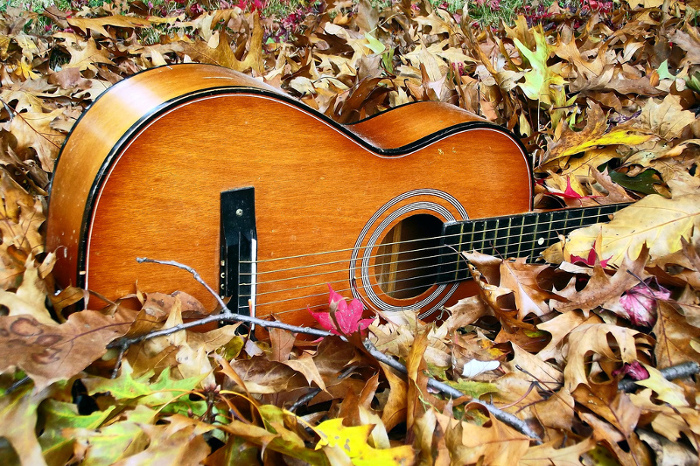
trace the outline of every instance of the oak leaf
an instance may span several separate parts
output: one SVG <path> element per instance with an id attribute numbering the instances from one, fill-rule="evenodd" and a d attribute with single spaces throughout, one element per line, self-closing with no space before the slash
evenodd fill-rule
<path id="1" fill-rule="evenodd" d="M 550 146 L 542 162 L 547 163 L 554 160 L 570 156 L 598 146 L 622 145 L 633 146 L 643 143 L 653 138 L 653 134 L 649 134 L 622 126 L 617 126 L 610 129 L 605 115 L 599 105 L 592 103 L 588 111 L 586 128 L 578 132 L 569 128 L 562 134 L 561 138 Z"/>
<path id="2" fill-rule="evenodd" d="M 539 465 L 543 466 L 550 465 L 579 464 L 581 456 L 593 448 L 597 444 L 592 438 L 588 438 L 579 443 L 560 448 L 554 448 L 560 442 L 556 441 L 549 442 L 529 448 L 520 460 L 520 465 Z"/>
<path id="3" fill-rule="evenodd" d="M 655 133 L 667 140 L 671 140 L 679 137 L 685 128 L 690 125 L 695 121 L 695 114 L 689 110 L 684 110 L 680 102 L 680 97 L 672 94 L 668 94 L 661 103 L 657 103 L 653 98 L 648 100 L 642 109 L 638 122 L 635 122 L 635 127 L 639 127 Z"/>
<path id="4" fill-rule="evenodd" d="M 518 312 L 517 317 L 522 319 L 531 314 L 537 316 L 541 316 L 550 312 L 547 300 L 560 298 L 553 293 L 543 290 L 537 282 L 537 277 L 539 273 L 549 268 L 549 266 L 545 265 L 536 266 L 531 264 L 526 264 L 525 258 L 521 258 L 514 260 L 505 260 L 501 263 L 500 272 L 501 270 L 500 285 L 513 291 Z"/>
<path id="5" fill-rule="evenodd" d="M 640 279 L 645 277 L 645 266 L 648 260 L 648 249 L 643 248 L 636 259 L 625 258 L 619 269 L 610 277 L 599 263 L 593 267 L 589 281 L 582 290 L 577 289 L 575 275 L 570 281 L 568 285 L 557 294 L 568 299 L 567 302 L 550 301 L 551 307 L 561 312 L 567 312 L 578 309 L 583 311 L 587 316 L 589 311 L 595 309 L 599 306 L 617 313 L 625 318 L 629 317 L 619 300 L 622 294 L 637 284 Z"/>
<path id="6" fill-rule="evenodd" d="M 693 347 L 692 342 L 700 338 L 700 329 L 690 324 L 692 317 L 690 309 L 681 307 L 686 310 L 685 315 L 681 314 L 671 303 L 660 301 L 658 305 L 658 318 L 653 329 L 657 340 L 654 350 L 658 368 L 664 368 L 690 361 L 698 361 L 700 354 Z"/>
<path id="7" fill-rule="evenodd" d="M 37 389 L 41 389 L 56 381 L 67 379 L 77 374 L 90 364 L 107 352 L 106 345 L 111 341 L 125 334 L 130 326 L 132 318 L 131 314 L 125 311 L 118 311 L 112 316 L 107 316 L 97 311 L 81 311 L 71 315 L 64 324 L 56 325 L 48 325 L 29 315 L 0 316 L 0 353 L 16 355 L 10 359 L 5 359 L 0 362 L 0 372 L 5 372 L 15 366 L 24 370 L 33 380 Z"/>
<path id="8" fill-rule="evenodd" d="M 38 113 L 34 112 L 16 113 L 7 126 L 8 131 L 16 138 L 16 152 L 24 159 L 31 158 L 27 152 L 30 148 L 35 152 L 42 169 L 47 172 L 51 172 L 61 144 L 64 139 L 63 135 L 51 127 L 51 123 L 63 113 L 63 109 L 59 108 L 47 113 Z"/>
<path id="9" fill-rule="evenodd" d="M 650 389 L 655 392 L 659 400 L 669 404 L 674 407 L 686 407 L 690 405 L 685 398 L 685 394 L 683 388 L 672 381 L 666 379 L 660 371 L 649 365 L 643 364 L 649 373 L 649 377 L 645 379 L 637 381 L 636 384 Z"/>
<path id="10" fill-rule="evenodd" d="M 66 68 L 77 68 L 81 71 L 86 70 L 90 70 L 97 73 L 99 70 L 97 66 L 100 63 L 112 65 L 115 63 L 109 58 L 110 54 L 108 50 L 104 49 L 98 49 L 95 40 L 91 37 L 84 41 L 80 41 L 74 45 L 69 45 L 66 47 L 71 56 L 70 62 L 63 67 Z"/>
<path id="11" fill-rule="evenodd" d="M 563 94 L 564 78 L 546 64 L 551 52 L 551 47 L 548 43 L 541 26 L 532 29 L 535 41 L 534 51 L 515 37 L 514 42 L 522 56 L 526 59 L 531 68 L 525 74 L 525 82 L 519 85 L 528 98 L 534 101 L 540 101 L 549 106 L 557 97 L 557 94 Z"/>
<path id="12" fill-rule="evenodd" d="M 596 318 L 591 318 L 587 323 L 583 324 L 572 330 L 568 337 L 567 363 L 564 369 L 565 385 L 572 392 L 581 384 L 591 384 L 590 377 L 596 375 L 594 371 L 599 369 L 591 365 L 591 359 L 598 366 L 600 371 L 608 373 L 603 379 L 612 379 L 613 366 L 617 367 L 621 363 L 630 363 L 639 359 L 640 355 L 645 350 L 644 346 L 650 343 L 651 338 L 633 329 L 602 323 Z"/>
<path id="13" fill-rule="evenodd" d="M 45 305 L 46 297 L 45 285 L 39 276 L 39 271 L 34 262 L 34 258 L 30 255 L 25 262 L 25 270 L 23 274 L 22 282 L 14 293 L 8 291 L 0 290 L 0 304 L 6 306 L 9 311 L 7 315 L 11 317 L 23 316 L 27 318 L 31 318 L 35 320 L 46 327 L 50 327 L 58 325 L 51 317 L 48 310 Z"/>
<path id="14" fill-rule="evenodd" d="M 407 419 L 407 385 L 403 378 L 395 374 L 392 368 L 380 363 L 382 369 L 388 382 L 390 387 L 387 400 L 383 407 L 381 419 L 387 430 L 390 430 Z"/>
<path id="15" fill-rule="evenodd" d="M 652 264 L 654 259 L 671 254 L 682 249 L 682 239 L 689 240 L 695 228 L 700 228 L 700 194 L 693 194 L 670 199 L 666 199 L 658 195 L 651 195 L 617 212 L 608 224 L 599 224 L 572 231 L 563 247 L 565 254 L 585 257 L 598 237 L 602 236 L 600 250 L 603 257 L 609 258 L 609 264 L 621 265 L 626 255 L 637 258 L 645 243 L 649 246 Z"/>
<path id="16" fill-rule="evenodd" d="M 445 434 L 446 445 L 450 452 L 452 464 L 517 464 L 526 453 L 528 449 L 530 439 L 526 436 L 517 432 L 513 429 L 490 415 L 488 422 L 478 425 L 462 421 L 437 413 L 436 417 Z"/>
<path id="17" fill-rule="evenodd" d="M 136 17 L 130 17 L 119 15 L 90 18 L 80 17 L 69 17 L 65 20 L 72 26 L 82 30 L 87 33 L 88 30 L 91 30 L 106 37 L 114 37 L 105 28 L 105 26 L 110 26 L 122 28 L 140 28 L 152 26 L 148 19 Z"/>
<path id="18" fill-rule="evenodd" d="M 307 385 L 302 374 L 301 374 L 287 365 L 273 361 L 261 356 L 257 356 L 247 360 L 236 360 L 231 363 L 232 368 L 244 382 L 246 391 L 250 393 L 259 394 L 272 394 Z"/>

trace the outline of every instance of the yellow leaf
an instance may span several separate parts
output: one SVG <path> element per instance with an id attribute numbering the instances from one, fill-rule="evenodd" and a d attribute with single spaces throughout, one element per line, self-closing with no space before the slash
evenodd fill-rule
<path id="1" fill-rule="evenodd" d="M 688 403 L 685 397 L 683 388 L 675 383 L 664 378 L 660 371 L 649 365 L 641 363 L 649 373 L 649 378 L 642 380 L 636 382 L 637 384 L 651 389 L 658 395 L 659 400 L 663 401 L 675 407 L 687 407 Z"/>
<path id="2" fill-rule="evenodd" d="M 367 443 L 370 433 L 375 428 L 373 424 L 359 426 L 347 427 L 343 426 L 341 417 L 325 421 L 314 429 L 321 438 L 316 447 L 317 450 L 325 447 L 338 448 L 351 459 L 353 465 L 360 466 L 380 464 L 389 466 L 394 465 L 404 465 L 413 464 L 414 458 L 413 448 L 409 445 L 383 449 L 375 449 Z M 336 449 L 334 453 L 338 453 Z"/>
<path id="3" fill-rule="evenodd" d="M 617 127 L 610 132 L 602 135 L 596 138 L 586 140 L 577 145 L 568 148 L 558 155 L 562 157 L 582 152 L 586 149 L 597 146 L 622 145 L 632 146 L 644 143 L 654 137 L 653 135 L 640 133 L 630 129 Z"/>
<path id="4" fill-rule="evenodd" d="M 609 264 L 621 265 L 626 255 L 637 257 L 645 243 L 649 246 L 652 259 L 668 255 L 682 249 L 682 238 L 689 240 L 694 228 L 700 228 L 700 194 L 693 194 L 670 199 L 657 195 L 651 195 L 616 213 L 614 219 L 607 224 L 598 224 L 573 231 L 568 237 L 564 250 L 566 256 L 575 255 L 586 258 L 598 236 L 602 231 L 602 244 L 599 245 L 602 258 L 608 259 Z"/>

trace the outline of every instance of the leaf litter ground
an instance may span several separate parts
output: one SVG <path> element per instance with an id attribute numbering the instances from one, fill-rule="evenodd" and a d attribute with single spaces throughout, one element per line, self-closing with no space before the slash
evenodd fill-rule
<path id="1" fill-rule="evenodd" d="M 0 279 L 3 415 L 1 455 L 6 464 L 222 463 L 399 464 L 697 464 L 700 432 L 696 377 L 700 335 L 699 176 L 698 172 L 700 65 L 696 2 L 641 0 L 622 3 L 613 11 L 606 2 L 584 2 L 577 12 L 552 5 L 543 24 L 522 16 L 511 26 L 481 29 L 466 16 L 408 0 L 376 11 L 367 3 L 334 2 L 311 8 L 293 25 L 234 8 L 221 10 L 189 8 L 167 17 L 149 15 L 142 2 L 122 2 L 68 12 L 50 8 L 41 14 L 9 8 L 0 18 L 0 157 L 1 214 Z M 408 312 L 373 321 L 363 334 L 386 361 L 366 349 L 359 334 L 345 334 L 360 316 L 318 316 L 321 326 L 349 337 L 327 336 L 313 343 L 285 330 L 272 329 L 266 339 L 253 341 L 230 326 L 202 331 L 166 332 L 186 320 L 206 318 L 212 313 L 186 294 L 136 293 L 142 309 L 72 310 L 87 292 L 72 287 L 55 294 L 51 274 L 56 252 L 44 250 L 42 232 L 50 174 L 63 139 L 86 107 L 112 84 L 145 68 L 189 61 L 212 63 L 248 73 L 284 90 L 337 121 L 347 124 L 407 102 L 432 99 L 457 105 L 516 132 L 532 154 L 537 180 L 535 204 L 541 208 L 634 202 L 606 225 L 579 229 L 543 254 L 549 264 L 529 265 L 521 258 L 498 258 L 473 252 L 467 255 L 480 293 L 457 304 L 439 325 L 427 325 Z M 541 445 L 489 412 L 479 399 L 517 417 L 543 440 Z M 135 342 L 123 353 L 107 344 L 165 330 L 160 336 Z M 454 399 L 431 387 L 436 379 L 465 394 Z M 357 310 L 334 293 L 329 310 Z M 281 42 L 280 29 L 294 27 L 296 35 Z M 405 374 L 386 364 L 402 363 Z"/>

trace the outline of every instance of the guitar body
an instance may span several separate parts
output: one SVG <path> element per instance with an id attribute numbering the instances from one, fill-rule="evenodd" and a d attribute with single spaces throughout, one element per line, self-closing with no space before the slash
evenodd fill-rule
<path id="1" fill-rule="evenodd" d="M 434 259 L 416 259 L 409 268 L 402 266 L 418 248 L 398 246 L 405 243 L 422 244 L 417 238 L 439 236 L 442 223 L 530 211 L 532 195 L 531 174 L 524 149 L 510 133 L 454 106 L 436 103 L 412 103 L 351 125 L 339 125 L 302 104 L 249 77 L 215 66 L 190 64 L 152 69 L 123 81 L 106 91 L 78 121 L 62 150 L 51 185 L 46 249 L 58 251 L 55 275 L 60 286 L 75 285 L 94 290 L 112 301 L 138 289 L 145 292 L 183 290 L 213 308 L 215 299 L 185 271 L 157 264 L 137 264 L 136 257 L 176 261 L 192 267 L 213 287 L 223 287 L 221 192 L 245 189 L 254 194 L 255 255 L 246 261 L 256 265 L 240 275 L 241 289 L 252 289 L 254 312 L 259 317 L 272 315 L 291 324 L 310 324 L 308 309 L 326 309 L 329 285 L 346 297 L 359 296 L 367 306 L 384 310 L 417 309 L 428 313 L 468 293 L 469 284 L 436 284 L 422 272 L 436 268 Z"/>

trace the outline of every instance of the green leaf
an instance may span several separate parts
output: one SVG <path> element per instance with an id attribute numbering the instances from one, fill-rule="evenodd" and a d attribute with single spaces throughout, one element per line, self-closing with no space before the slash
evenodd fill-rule
<path id="1" fill-rule="evenodd" d="M 385 46 L 377 39 L 368 32 L 367 31 L 364 35 L 369 44 L 363 44 L 373 52 L 377 54 L 382 54 L 385 50 Z"/>
<path id="2" fill-rule="evenodd" d="M 45 419 L 43 432 L 39 438 L 39 442 L 42 448 L 44 456 L 48 464 L 62 465 L 66 463 L 73 453 L 73 444 L 75 439 L 62 433 L 64 428 L 74 428 L 97 429 L 109 416 L 116 407 L 111 405 L 106 411 L 97 411 L 89 415 L 79 415 L 77 407 L 74 403 L 61 402 L 50 398 L 42 404 L 40 410 Z"/>
<path id="3" fill-rule="evenodd" d="M 630 177 L 623 173 L 612 171 L 609 174 L 612 180 L 619 185 L 629 190 L 645 194 L 656 194 L 657 192 L 653 186 L 663 184 L 656 171 L 649 169 L 634 177 Z"/>
<path id="4" fill-rule="evenodd" d="M 660 79 L 668 79 L 675 80 L 676 78 L 677 77 L 670 73 L 668 66 L 668 60 L 664 60 L 660 65 L 658 69 L 657 70 Z"/>
<path id="5" fill-rule="evenodd" d="M 476 399 L 478 399 L 485 394 L 498 392 L 498 389 L 495 384 L 468 380 L 460 380 L 458 381 L 446 381 L 447 384 L 460 391 Z"/>
<path id="6" fill-rule="evenodd" d="M 148 444 L 148 439 L 138 424 L 152 424 L 158 413 L 154 410 L 140 404 L 135 409 L 128 412 L 125 419 L 102 428 L 98 431 L 85 428 L 67 429 L 65 433 L 87 447 L 84 459 L 84 464 L 89 464 L 93 466 L 105 466 L 110 465 L 120 459 L 130 456 L 143 450 Z"/>
<path id="7" fill-rule="evenodd" d="M 153 371 L 148 372 L 137 378 L 132 378 L 133 370 L 125 360 L 119 377 L 112 379 L 93 377 L 82 380 L 87 388 L 90 395 L 100 392 L 108 392 L 117 400 L 139 399 L 139 403 L 149 406 L 161 406 L 188 392 L 195 390 L 200 381 L 204 379 L 207 374 L 180 380 L 171 379 L 169 367 L 163 370 L 154 383 L 150 381 L 153 375 Z"/>
<path id="8" fill-rule="evenodd" d="M 541 27 L 532 30 L 535 39 L 536 47 L 534 51 L 526 47 L 519 39 L 515 38 L 514 42 L 521 54 L 527 61 L 530 65 L 531 69 L 525 73 L 525 83 L 518 84 L 523 90 L 527 97 L 534 101 L 540 101 L 548 105 L 552 103 L 552 95 L 564 92 L 562 87 L 552 89 L 551 86 L 563 86 L 565 82 L 562 76 L 555 73 L 548 67 L 547 62 L 551 51 Z"/>
<path id="9" fill-rule="evenodd" d="M 387 72 L 393 74 L 394 72 L 393 65 L 394 49 L 390 49 L 388 50 L 382 54 L 382 63 L 384 67 Z"/>
<path id="10" fill-rule="evenodd" d="M 33 385 L 25 384 L 22 388 L 0 398 L 0 417 L 2 421 L 0 425 L 0 437 L 6 438 L 12 446 L 19 457 L 23 465 L 41 465 L 45 463 L 41 452 L 41 448 L 38 442 L 35 431 L 37 420 L 37 408 L 39 404 L 48 394 L 45 389 L 38 393 L 33 393 Z M 0 452 L 0 457 L 9 457 L 8 453 L 4 447 Z"/>

